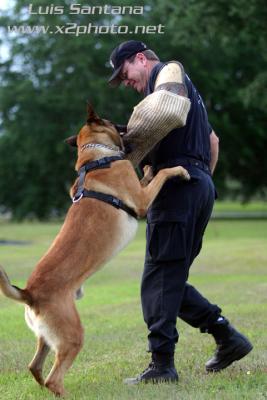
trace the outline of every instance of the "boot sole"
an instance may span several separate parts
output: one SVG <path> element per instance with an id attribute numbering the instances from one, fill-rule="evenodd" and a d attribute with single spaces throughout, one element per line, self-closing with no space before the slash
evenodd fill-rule
<path id="1" fill-rule="evenodd" d="M 216 366 L 212 367 L 210 367 L 206 366 L 206 371 L 209 372 L 220 372 L 221 370 L 226 368 L 234 362 L 239 360 L 246 356 L 253 348 L 253 347 L 249 341 L 246 345 L 241 348 L 240 347 L 235 350 L 237 351 L 235 351 L 229 355 L 229 357 Z"/>
<path id="2" fill-rule="evenodd" d="M 145 379 L 141 380 L 135 379 L 125 379 L 123 382 L 123 383 L 128 385 L 147 384 L 153 384 L 170 383 L 174 383 L 178 382 L 178 376 L 177 378 L 167 379 L 162 378 L 160 379 L 155 378 L 153 379 Z"/>

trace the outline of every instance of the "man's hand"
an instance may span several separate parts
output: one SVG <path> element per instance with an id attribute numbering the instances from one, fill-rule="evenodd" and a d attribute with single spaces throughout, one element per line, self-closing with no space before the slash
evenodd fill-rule
<path id="1" fill-rule="evenodd" d="M 147 186 L 153 178 L 154 177 L 152 167 L 149 165 L 145 165 L 145 167 L 143 169 L 144 175 L 141 181 L 140 182 L 141 186 Z"/>
<path id="2" fill-rule="evenodd" d="M 210 143 L 211 155 L 210 166 L 211 174 L 213 175 L 218 159 L 219 153 L 219 139 L 217 135 L 216 135 L 214 131 L 212 131 L 210 135 Z"/>

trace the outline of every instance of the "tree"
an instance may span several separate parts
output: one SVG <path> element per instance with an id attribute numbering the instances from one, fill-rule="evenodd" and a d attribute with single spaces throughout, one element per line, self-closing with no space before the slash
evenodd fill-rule
<path id="1" fill-rule="evenodd" d="M 220 196 L 232 194 L 242 195 L 245 200 L 254 194 L 265 194 L 267 183 L 267 164 L 265 153 L 267 138 L 265 129 L 267 94 L 263 89 L 267 82 L 266 63 L 266 29 L 267 5 L 263 0 L 252 0 L 248 3 L 241 0 L 211 2 L 207 0 L 180 0 L 175 3 L 169 0 L 138 2 L 145 7 L 142 15 L 129 14 L 117 15 L 110 13 L 78 14 L 72 15 L 68 12 L 71 1 L 63 1 L 64 13 L 36 14 L 29 15 L 28 8 L 23 0 L 17 0 L 14 9 L 1 17 L 1 26 L 7 31 L 8 25 L 39 25 L 50 26 L 46 34 L 6 34 L 10 49 L 10 57 L 0 65 L 0 74 L 3 82 L 0 91 L 0 121 L 1 125 L 0 148 L 0 204 L 13 213 L 14 217 L 21 218 L 31 215 L 44 219 L 53 213 L 64 213 L 69 204 L 68 188 L 75 175 L 73 170 L 75 155 L 63 142 L 64 138 L 77 132 L 85 120 L 86 99 L 90 100 L 100 115 L 118 123 L 126 123 L 133 107 L 141 98 L 132 91 L 120 89 L 115 91 L 107 86 L 107 79 L 110 74 L 108 57 L 112 49 L 122 41 L 130 39 L 141 39 L 157 52 L 162 60 L 179 59 L 204 98 L 208 109 L 210 121 L 221 140 L 220 162 L 215 177 Z M 101 26 L 128 26 L 131 31 L 137 25 L 155 25 L 164 24 L 164 34 L 116 34 L 92 33 Z M 86 34 L 50 34 L 50 27 L 55 33 L 56 25 L 70 27 L 70 23 L 87 28 L 91 22 L 91 32 Z M 43 0 L 37 4 L 44 9 L 50 4 Z M 236 190 L 230 190 L 229 185 L 232 181 L 237 183 Z M 102 0 L 96 5 L 104 7 L 106 3 Z M 127 0 L 122 2 L 125 6 L 133 4 Z M 111 1 L 111 5 L 117 5 L 116 1 Z"/>
<path id="2" fill-rule="evenodd" d="M 220 160 L 215 176 L 216 183 L 222 195 L 231 192 L 226 186 L 227 182 L 235 180 L 238 184 L 237 189 L 232 194 L 241 195 L 243 199 L 247 199 L 256 194 L 266 195 L 267 179 L 267 161 L 265 155 L 265 150 L 267 145 L 266 118 L 267 92 L 263 89 L 267 87 L 267 55 L 266 51 L 267 39 L 266 21 L 267 17 L 267 3 L 262 0 L 253 0 L 249 2 L 242 0 L 234 0 L 230 2 L 223 0 L 212 2 L 208 0 L 198 0 L 180 1 L 176 4 L 169 0 L 163 2 L 159 0 L 152 6 L 155 17 L 168 22 L 168 29 L 163 40 L 169 45 L 160 51 L 168 59 L 176 54 L 183 64 L 205 99 L 211 123 L 220 137 Z"/>
<path id="3" fill-rule="evenodd" d="M 10 59 L 0 65 L 3 84 L 0 93 L 2 136 L 0 142 L 0 181 L 1 185 L 0 202 L 6 209 L 11 210 L 16 219 L 31 215 L 44 219 L 53 212 L 64 212 L 70 203 L 67 192 L 74 175 L 74 156 L 63 141 L 66 137 L 76 133 L 85 122 L 87 98 L 92 102 L 100 115 L 118 122 L 123 117 L 123 123 L 128 119 L 124 111 L 124 104 L 131 99 L 123 90 L 119 92 L 117 106 L 113 100 L 114 91 L 107 87 L 106 81 L 110 71 L 106 66 L 108 55 L 113 46 L 108 43 L 110 38 L 105 35 L 84 35 L 76 36 L 64 34 L 54 35 L 23 34 L 8 37 L 11 50 Z M 60 15 L 27 15 L 28 9 L 23 1 L 18 0 L 12 15 L 2 19 L 2 23 L 5 27 L 21 23 L 33 25 L 43 23 L 53 28 L 72 23 L 74 18 L 67 13 Z M 95 14 L 91 17 L 94 24 L 108 23 L 102 19 L 111 19 L 112 17 Z M 88 16 L 80 14 L 75 16 L 75 21 L 80 26 L 87 26 Z M 43 1 L 39 5 L 47 6 L 47 2 Z"/>

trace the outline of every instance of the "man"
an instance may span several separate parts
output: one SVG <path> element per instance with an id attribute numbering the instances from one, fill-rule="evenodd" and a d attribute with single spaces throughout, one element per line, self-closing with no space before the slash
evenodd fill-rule
<path id="1" fill-rule="evenodd" d="M 152 354 L 152 360 L 147 369 L 134 378 L 129 378 L 125 382 L 131 384 L 146 382 L 177 381 L 178 375 L 174 365 L 174 352 L 178 337 L 176 326 L 177 316 L 201 331 L 213 335 L 217 345 L 216 353 L 206 364 L 206 371 L 215 372 L 227 367 L 234 361 L 239 360 L 252 350 L 252 346 L 248 339 L 236 330 L 221 313 L 221 309 L 204 298 L 194 287 L 187 283 L 190 266 L 201 249 L 203 235 L 211 214 L 215 196 L 215 191 L 211 176 L 214 171 L 218 157 L 218 138 L 209 124 L 206 110 L 200 95 L 189 78 L 185 73 L 181 64 L 175 61 L 163 62 L 142 42 L 132 40 L 123 43 L 114 49 L 109 60 L 114 70 L 109 82 L 111 86 L 116 87 L 121 83 L 144 94 L 145 98 L 135 107 L 127 126 L 127 131 L 122 138 L 129 151 L 127 156 L 134 166 L 150 165 L 150 171 L 144 175 L 149 181 L 149 174 L 156 173 L 162 168 L 182 165 L 190 172 L 191 180 L 187 182 L 174 178 L 166 183 L 150 208 L 147 217 L 147 239 L 145 263 L 141 289 L 141 296 L 144 319 L 150 332 L 148 336 L 149 350 Z"/>

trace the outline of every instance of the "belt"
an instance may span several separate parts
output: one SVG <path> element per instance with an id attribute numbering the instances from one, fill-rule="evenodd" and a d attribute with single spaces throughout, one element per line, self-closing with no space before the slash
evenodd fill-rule
<path id="1" fill-rule="evenodd" d="M 174 167 L 179 165 L 185 167 L 189 166 L 196 167 L 202 170 L 208 174 L 211 175 L 210 169 L 208 165 L 204 162 L 200 160 L 196 159 L 192 157 L 176 157 L 178 158 L 168 160 L 167 162 L 163 163 L 160 164 L 155 167 L 153 167 L 153 173 L 155 174 L 161 169 Z"/>

